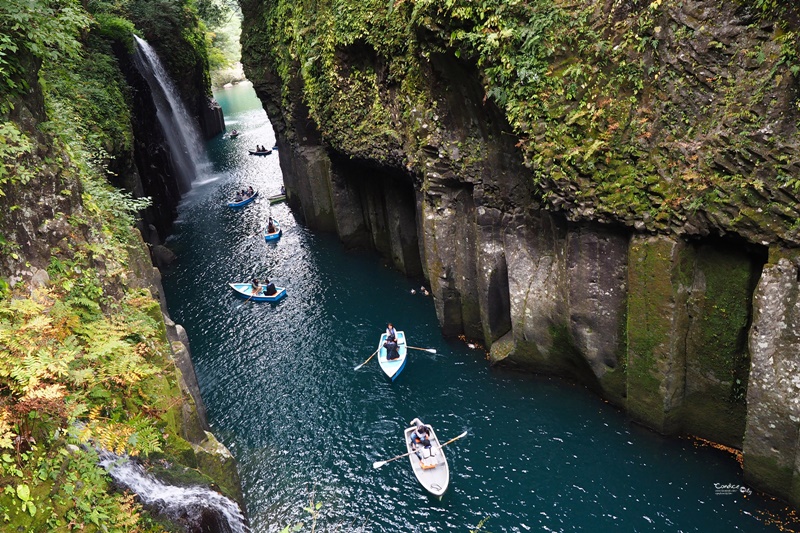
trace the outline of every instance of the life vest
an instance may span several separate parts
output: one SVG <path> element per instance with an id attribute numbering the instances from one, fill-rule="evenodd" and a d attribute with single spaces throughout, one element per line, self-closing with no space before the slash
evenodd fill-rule
<path id="1" fill-rule="evenodd" d="M 429 441 L 429 437 L 427 433 L 422 433 L 422 430 L 419 428 L 413 432 L 411 436 L 412 442 L 417 444 L 421 444 L 425 441 Z"/>

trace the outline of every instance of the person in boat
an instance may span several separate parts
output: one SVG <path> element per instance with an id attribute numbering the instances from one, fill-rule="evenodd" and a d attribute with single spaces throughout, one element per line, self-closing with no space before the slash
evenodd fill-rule
<path id="1" fill-rule="evenodd" d="M 237 191 L 236 195 L 234 199 L 234 202 L 241 202 L 243 199 L 240 191 Z"/>
<path id="2" fill-rule="evenodd" d="M 285 196 L 286 192 L 285 186 L 282 185 L 280 190 L 280 194 Z"/>
<path id="3" fill-rule="evenodd" d="M 266 281 L 266 286 L 264 290 L 264 293 L 268 296 L 272 296 L 278 293 L 276 286 L 268 279 Z"/>
<path id="4" fill-rule="evenodd" d="M 252 186 L 249 186 L 247 192 L 248 197 L 252 197 L 255 191 L 254 190 Z"/>
<path id="5" fill-rule="evenodd" d="M 251 281 L 252 292 L 250 293 L 253 295 L 257 295 L 261 289 L 261 285 L 258 279 L 259 278 L 253 278 Z"/>
<path id="6" fill-rule="evenodd" d="M 398 349 L 398 345 L 395 336 L 390 335 L 387 339 L 383 346 L 386 350 L 387 354 L 387 360 L 394 360 L 400 357 Z"/>
<path id="7" fill-rule="evenodd" d="M 410 436 L 410 440 L 411 446 L 418 458 L 423 459 L 420 450 L 425 449 L 429 449 L 429 455 L 433 455 L 432 446 L 430 439 L 430 431 L 428 427 L 421 423 L 420 422 Z"/>
<path id="8" fill-rule="evenodd" d="M 276 229 L 273 218 L 270 216 L 268 221 L 267 232 L 271 234 L 276 232 Z"/>
<path id="9" fill-rule="evenodd" d="M 390 337 L 397 338 L 397 332 L 392 323 L 388 323 L 387 326 L 386 335 L 387 333 L 387 338 Z"/>
<path id="10" fill-rule="evenodd" d="M 235 129 L 231 131 L 231 135 L 234 136 L 238 135 L 238 130 Z"/>

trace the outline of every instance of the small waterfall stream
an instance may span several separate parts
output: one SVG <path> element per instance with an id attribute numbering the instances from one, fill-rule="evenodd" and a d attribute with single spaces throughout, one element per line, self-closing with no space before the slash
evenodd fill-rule
<path id="1" fill-rule="evenodd" d="M 165 484 L 146 472 L 142 466 L 128 459 L 106 451 L 99 452 L 101 466 L 106 469 L 117 485 L 136 494 L 144 506 L 168 517 L 175 522 L 183 525 L 191 531 L 201 533 L 250 533 L 245 517 L 236 503 L 228 498 L 203 486 L 190 486 L 184 487 Z"/>
<path id="2" fill-rule="evenodd" d="M 205 148 L 193 119 L 180 99 L 177 91 L 154 49 L 144 40 L 134 35 L 136 44 L 135 63 L 138 70 L 148 83 L 157 109 L 157 116 L 166 136 L 175 169 L 179 175 L 179 186 L 182 193 L 187 192 L 198 173 L 198 163 L 206 161 Z"/>

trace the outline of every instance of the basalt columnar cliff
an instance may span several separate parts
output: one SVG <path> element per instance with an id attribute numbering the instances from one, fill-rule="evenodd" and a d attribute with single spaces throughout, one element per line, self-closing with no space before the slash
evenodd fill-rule
<path id="1" fill-rule="evenodd" d="M 186 332 L 167 317 L 159 273 L 153 266 L 151 253 L 171 223 L 180 193 L 149 90 L 132 63 L 134 29 L 145 33 L 154 2 L 136 1 L 106 4 L 71 2 L 11 2 L 0 5 L 0 265 L 0 486 L 0 530 L 36 531 L 75 529 L 98 531 L 226 530 L 223 519 L 212 510 L 196 509 L 168 517 L 148 513 L 133 496 L 114 490 L 99 464 L 95 447 L 129 455 L 173 485 L 207 485 L 241 502 L 242 498 L 235 461 L 209 430 L 189 354 Z M 159 24 L 174 23 L 181 29 L 161 39 L 173 55 L 171 68 L 186 95 L 199 123 L 212 135 L 221 125 L 221 114 L 208 105 L 209 88 L 203 38 L 188 3 L 171 1 L 156 9 Z M 142 214 L 141 196 L 149 196 L 151 204 Z M 127 195 L 109 183 L 127 188 Z"/>
<path id="2" fill-rule="evenodd" d="M 760 0 L 616 0 L 590 1 L 424 0 L 316 2 L 242 0 L 244 65 L 275 127 L 290 205 L 313 227 L 336 232 L 346 245 L 375 247 L 402 271 L 428 279 L 443 332 L 478 339 L 489 348 L 491 361 L 577 378 L 629 412 L 631 419 L 666 434 L 692 434 L 742 449 L 746 481 L 800 505 L 800 219 L 800 44 L 800 19 L 794 6 Z"/>

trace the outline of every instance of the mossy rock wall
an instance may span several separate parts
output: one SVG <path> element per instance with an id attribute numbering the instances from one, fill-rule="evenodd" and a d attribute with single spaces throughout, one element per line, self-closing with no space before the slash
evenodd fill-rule
<path id="1" fill-rule="evenodd" d="M 290 201 L 312 227 L 337 231 L 345 243 L 370 243 L 404 270 L 383 193 L 399 182 L 412 184 L 405 213 L 414 211 L 421 269 L 430 286 L 442 331 L 483 341 L 495 362 L 579 379 L 630 413 L 632 419 L 667 434 L 688 432 L 734 446 L 744 445 L 746 474 L 791 498 L 796 432 L 792 390 L 772 393 L 769 379 L 754 389 L 752 375 L 767 372 L 774 359 L 754 356 L 754 345 L 783 343 L 787 332 L 758 324 L 758 316 L 787 316 L 777 323 L 800 329 L 782 298 L 753 297 L 774 283 L 773 266 L 761 273 L 766 246 L 788 254 L 800 245 L 798 201 L 800 40 L 797 7 L 764 2 L 700 0 L 662 0 L 641 5 L 634 2 L 482 2 L 346 2 L 333 9 L 327 4 L 244 0 L 243 60 L 276 130 Z M 765 451 L 773 438 L 780 453 Z"/>

